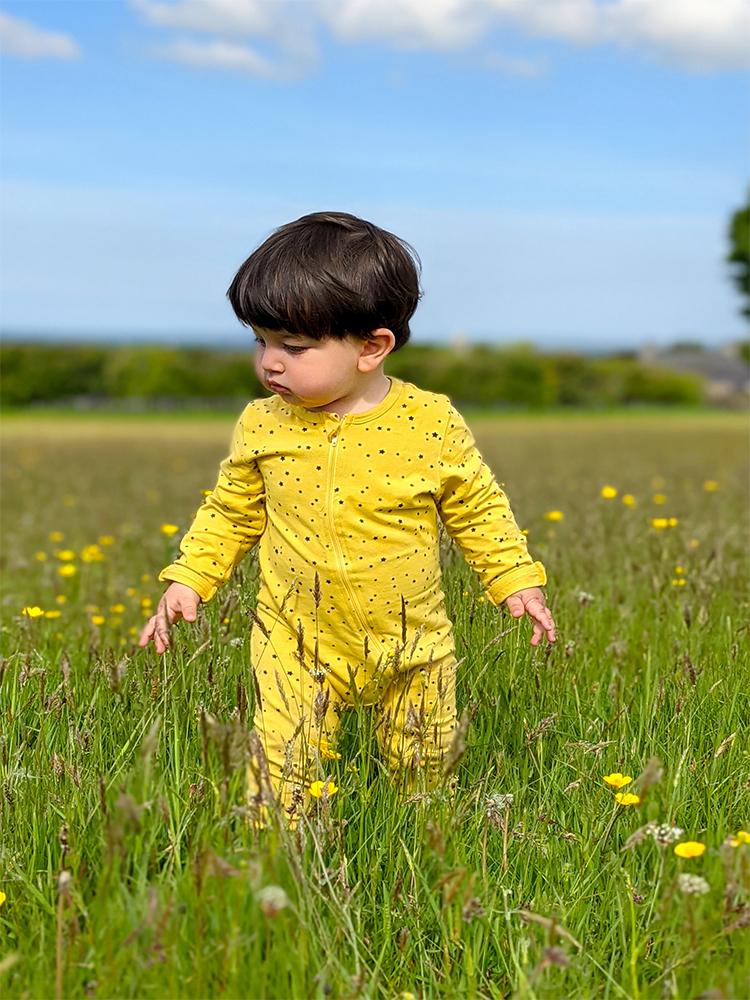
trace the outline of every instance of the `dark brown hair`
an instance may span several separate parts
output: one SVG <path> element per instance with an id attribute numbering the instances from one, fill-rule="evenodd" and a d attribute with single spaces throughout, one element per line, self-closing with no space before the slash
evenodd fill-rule
<path id="1" fill-rule="evenodd" d="M 346 213 L 321 212 L 307 215 L 277 229 L 256 249 L 240 267 L 227 292 L 233 310 L 242 323 L 260 330 L 303 334 L 317 340 L 328 337 L 343 338 L 348 335 L 366 339 L 374 329 L 387 328 L 394 332 L 396 350 L 409 340 L 409 323 L 420 298 L 419 280 L 421 265 L 418 255 L 408 243 L 371 223 Z"/>

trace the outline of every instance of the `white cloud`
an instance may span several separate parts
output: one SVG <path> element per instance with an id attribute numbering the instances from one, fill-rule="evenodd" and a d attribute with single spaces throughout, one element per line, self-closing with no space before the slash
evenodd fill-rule
<path id="1" fill-rule="evenodd" d="M 72 59 L 80 56 L 80 48 L 72 37 L 65 34 L 46 31 L 29 22 L 0 11 L 0 51 L 5 54 L 33 59 L 38 58 L 53 58 Z"/>
<path id="2" fill-rule="evenodd" d="M 399 47 L 415 49 L 420 48 L 450 49 L 463 47 L 477 40 L 489 24 L 485 3 L 462 0 L 316 0 L 319 14 L 333 34 L 344 41 L 360 41 L 376 38 L 391 42 Z"/>
<path id="3" fill-rule="evenodd" d="M 463 50 L 477 48 L 493 30 L 509 27 L 536 38 L 548 38 L 584 45 L 612 44 L 646 52 L 650 55 L 697 70 L 738 68 L 747 65 L 750 36 L 750 7 L 745 0 L 304 0 L 173 0 L 131 0 L 132 5 L 152 26 L 212 35 L 232 44 L 238 37 L 261 38 L 278 46 L 280 62 L 312 65 L 317 55 L 316 31 L 322 26 L 342 43 L 353 43 L 377 40 L 401 49 Z M 496 56 L 494 69 L 515 74 L 538 75 L 538 63 Z M 204 65 L 228 66 L 233 59 L 216 57 L 212 46 L 202 55 Z M 253 55 L 250 49 L 243 68 L 268 76 L 265 57 L 257 57 L 258 69 L 252 69 Z M 175 59 L 173 46 L 166 46 L 162 53 Z M 282 69 L 274 75 L 289 75 Z"/>
<path id="4" fill-rule="evenodd" d="M 160 47 L 155 47 L 153 51 L 157 56 L 199 67 L 219 68 L 243 71 L 259 77 L 276 78 L 280 75 L 280 69 L 275 63 L 256 52 L 246 45 L 222 41 L 215 41 L 207 43 L 197 43 L 187 40 L 179 40 Z"/>
<path id="5" fill-rule="evenodd" d="M 742 0 L 624 0 L 620 0 L 604 11 L 604 32 L 613 39 L 636 47 L 641 47 L 695 69 L 705 69 L 747 65 L 750 52 L 750 5 Z"/>

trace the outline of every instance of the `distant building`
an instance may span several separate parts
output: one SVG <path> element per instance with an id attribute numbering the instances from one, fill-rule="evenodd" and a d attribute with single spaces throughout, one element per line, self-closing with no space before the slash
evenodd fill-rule
<path id="1" fill-rule="evenodd" d="M 696 375 L 704 378 L 706 397 L 708 401 L 717 403 L 737 401 L 739 397 L 750 396 L 750 367 L 740 355 L 739 345 L 729 344 L 717 349 L 705 348 L 698 344 L 688 343 L 678 344 L 663 348 L 647 345 L 639 351 L 639 359 L 643 364 Z"/>

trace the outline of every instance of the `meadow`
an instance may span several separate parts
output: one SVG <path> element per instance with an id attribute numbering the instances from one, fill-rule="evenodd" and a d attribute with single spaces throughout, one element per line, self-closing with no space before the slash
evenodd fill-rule
<path id="1" fill-rule="evenodd" d="M 546 563 L 560 638 L 554 647 L 530 648 L 529 627 L 490 605 L 460 557 L 447 550 L 444 585 L 456 629 L 462 721 L 441 788 L 399 797 L 373 747 L 373 711 L 357 707 L 344 719 L 339 758 L 329 762 L 337 793 L 312 805 L 295 833 L 276 823 L 258 833 L 249 825 L 243 785 L 254 691 L 248 663 L 249 620 L 256 580 L 251 556 L 194 626 L 175 629 L 173 650 L 164 657 L 136 649 L 135 638 L 160 596 L 157 572 L 170 559 L 228 444 L 234 417 L 8 416 L 3 422 L 2 654 L 0 673 L 0 994 L 7 997 L 307 997 L 730 998 L 750 995 L 750 789 L 748 629 L 748 444 L 746 419 L 738 414 L 667 412 L 469 417 L 486 458 L 505 485 L 534 555 Z"/>

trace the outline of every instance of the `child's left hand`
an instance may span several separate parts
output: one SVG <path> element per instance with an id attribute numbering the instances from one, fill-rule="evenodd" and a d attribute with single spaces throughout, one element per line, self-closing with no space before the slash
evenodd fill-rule
<path id="1" fill-rule="evenodd" d="M 556 638 L 554 618 L 546 605 L 544 594 L 538 586 L 518 591 L 507 598 L 505 604 L 513 617 L 520 618 L 525 614 L 529 615 L 533 623 L 533 632 L 530 645 L 536 646 L 545 634 L 549 642 L 554 642 Z"/>

